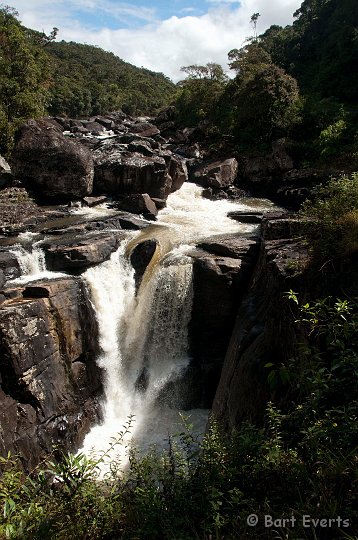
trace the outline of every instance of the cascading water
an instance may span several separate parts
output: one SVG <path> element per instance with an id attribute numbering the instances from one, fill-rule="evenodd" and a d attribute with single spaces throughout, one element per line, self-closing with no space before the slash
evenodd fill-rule
<path id="1" fill-rule="evenodd" d="M 254 232 L 255 226 L 239 223 L 227 217 L 228 212 L 234 210 L 253 210 L 250 206 L 241 203 L 235 204 L 228 201 L 212 201 L 201 198 L 202 188 L 192 184 L 184 184 L 181 190 L 169 196 L 166 208 L 159 213 L 157 223 L 141 232 L 135 233 L 127 246 L 123 246 L 106 262 L 84 274 L 98 318 L 102 354 L 98 360 L 99 364 L 105 371 L 105 393 L 103 407 L 103 423 L 93 428 L 84 441 L 82 452 L 97 455 L 107 450 L 113 437 L 122 430 L 129 416 L 134 414 L 135 420 L 129 439 L 138 443 L 163 442 L 172 423 L 179 420 L 178 412 L 159 405 L 156 400 L 167 383 L 176 379 L 189 363 L 188 350 L 188 324 L 190 320 L 193 294 L 192 281 L 192 262 L 186 252 L 202 239 L 213 235 L 236 233 L 246 234 Z M 127 256 L 128 251 L 143 240 L 156 238 L 159 244 L 156 254 L 143 277 L 141 285 L 136 296 L 134 273 Z M 125 463 L 125 452 L 123 444 L 105 457 L 110 461 L 116 455 Z M 203 426 L 208 411 L 193 411 Z"/>
<path id="2" fill-rule="evenodd" d="M 29 282 L 45 278 L 49 279 L 53 279 L 57 277 L 61 277 L 67 275 L 62 273 L 48 271 L 46 267 L 45 254 L 39 243 L 35 242 L 31 247 L 27 246 L 27 249 L 21 245 L 16 245 L 9 251 L 16 256 L 21 272 L 21 277 L 12 280 L 12 284 L 25 284 Z M 21 238 L 20 234 L 18 238 L 28 242 L 31 238 L 26 238 L 24 234 Z"/>
<path id="3" fill-rule="evenodd" d="M 22 246 L 17 249 L 11 250 L 16 256 L 20 267 L 21 272 L 23 276 L 35 276 L 41 274 L 46 271 L 45 255 L 42 249 L 38 247 L 33 247 L 32 251 L 26 251 Z"/>

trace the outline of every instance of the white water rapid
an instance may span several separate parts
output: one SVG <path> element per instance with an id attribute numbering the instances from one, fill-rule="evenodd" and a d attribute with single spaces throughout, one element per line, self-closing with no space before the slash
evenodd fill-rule
<path id="1" fill-rule="evenodd" d="M 19 244 L 14 245 L 9 251 L 16 256 L 21 272 L 21 277 L 12 280 L 11 283 L 15 285 L 20 284 L 25 284 L 29 282 L 45 278 L 52 279 L 66 275 L 58 272 L 51 272 L 46 269 L 45 254 L 38 243 L 35 242 L 32 246 L 27 246 L 25 247 Z M 32 233 L 24 233 L 23 235 L 19 235 L 19 239 L 24 240 L 24 244 L 30 242 Z"/>
<path id="2" fill-rule="evenodd" d="M 189 363 L 188 350 L 188 324 L 190 320 L 193 294 L 192 285 L 192 262 L 187 253 L 202 239 L 216 235 L 234 233 L 245 234 L 253 232 L 257 226 L 240 223 L 226 217 L 229 211 L 240 210 L 245 211 L 252 210 L 252 206 L 242 203 L 233 203 L 225 200 L 211 201 L 201 197 L 202 188 L 186 182 L 181 189 L 168 197 L 167 207 L 159 213 L 157 223 L 142 231 L 134 233 L 127 245 L 122 245 L 109 261 L 86 271 L 84 275 L 96 313 L 99 325 L 101 354 L 98 362 L 105 372 L 103 412 L 103 422 L 92 429 L 85 439 L 81 452 L 98 457 L 110 447 L 112 441 L 123 428 L 129 416 L 134 414 L 134 424 L 122 445 L 117 445 L 106 456 L 107 463 L 102 464 L 103 473 L 114 458 L 120 459 L 123 467 L 126 463 L 125 445 L 133 442 L 143 447 L 157 442 L 161 447 L 169 432 L 178 432 L 179 412 L 158 404 L 157 398 L 167 383 L 176 380 Z M 129 250 L 142 241 L 156 238 L 159 245 L 136 294 L 133 270 L 127 256 Z M 191 423 L 203 431 L 208 411 L 190 411 Z M 255 208 L 259 210 L 269 209 L 270 203 L 264 201 Z"/>

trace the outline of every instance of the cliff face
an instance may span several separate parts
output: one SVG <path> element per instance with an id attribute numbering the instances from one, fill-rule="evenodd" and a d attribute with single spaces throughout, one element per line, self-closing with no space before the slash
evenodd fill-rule
<path id="1" fill-rule="evenodd" d="M 267 382 L 269 370 L 264 365 L 271 363 L 278 366 L 293 357 L 302 336 L 297 335 L 297 329 L 288 302 L 284 297 L 284 293 L 291 289 L 298 291 L 304 290 L 305 282 L 305 270 L 308 259 L 305 247 L 299 242 L 289 238 L 290 232 L 295 226 L 295 221 L 279 218 L 273 219 L 267 218 L 263 220 L 260 253 L 248 290 L 240 304 L 213 405 L 213 414 L 226 429 L 230 430 L 245 420 L 261 421 L 268 401 L 273 397 Z"/>
<path id="2" fill-rule="evenodd" d="M 21 456 L 27 468 L 31 468 L 45 455 L 53 450 L 55 444 L 67 450 L 78 448 L 90 426 L 98 417 L 97 395 L 101 392 L 101 379 L 99 369 L 95 363 L 97 348 L 97 324 L 92 307 L 83 284 L 76 278 L 68 277 L 56 280 L 36 282 L 31 285 L 5 290 L 6 299 L 0 304 L 0 372 L 1 378 L 0 401 L 0 454 L 10 451 Z"/>

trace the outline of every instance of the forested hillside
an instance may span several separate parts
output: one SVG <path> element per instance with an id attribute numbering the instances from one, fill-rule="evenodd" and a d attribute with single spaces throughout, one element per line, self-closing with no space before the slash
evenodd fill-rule
<path id="1" fill-rule="evenodd" d="M 28 29 L 21 25 L 15 10 L 7 6 L 0 8 L 0 153 L 8 153 L 11 149 L 14 132 L 19 124 L 31 117 L 39 117 L 46 114 L 75 116 L 87 116 L 104 113 L 121 108 L 126 112 L 132 114 L 153 114 L 169 100 L 175 88 L 174 84 L 165 76 L 142 68 L 138 68 L 97 47 L 63 42 L 55 43 L 57 28 L 49 36 Z"/>
<path id="2" fill-rule="evenodd" d="M 53 83 L 50 90 L 49 113 L 55 115 L 64 113 L 70 116 L 88 116 L 122 108 L 128 114 L 153 114 L 161 107 L 167 103 L 173 92 L 174 86 L 172 82 L 162 74 L 156 73 L 143 68 L 138 68 L 97 47 L 70 42 L 62 41 L 58 43 L 52 42 L 46 47 L 46 51 L 49 55 L 53 71 L 52 73 Z"/>
<path id="3" fill-rule="evenodd" d="M 241 149 L 265 144 L 284 135 L 295 139 L 302 161 L 315 159 L 342 152 L 346 154 L 348 159 L 356 159 L 357 131 L 357 112 L 358 18 L 358 3 L 354 0 L 305 0 L 295 14 L 294 25 L 285 27 L 273 26 L 257 38 L 255 29 L 254 34 L 241 49 L 235 49 L 229 52 L 229 66 L 236 73 L 233 80 L 226 78 L 220 66 L 213 64 L 183 68 L 189 77 L 179 84 L 181 88 L 177 101 L 179 120 L 184 124 L 196 125 L 203 118 L 210 124 L 212 134 L 232 134 Z M 255 27 L 260 14 L 254 14 L 252 21 Z"/>

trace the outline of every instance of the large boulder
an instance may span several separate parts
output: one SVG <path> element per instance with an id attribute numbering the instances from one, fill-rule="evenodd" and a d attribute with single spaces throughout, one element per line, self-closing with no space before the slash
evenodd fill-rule
<path id="1" fill-rule="evenodd" d="M 76 237 L 68 238 L 66 236 L 59 238 L 56 242 L 46 243 L 42 245 L 46 255 L 46 265 L 49 270 L 58 271 L 80 271 L 107 260 L 110 256 L 118 247 L 125 234 L 124 232 L 109 233 L 105 232 L 98 234 L 92 234 L 80 240 Z"/>
<path id="2" fill-rule="evenodd" d="M 136 152 L 132 153 L 125 150 L 121 144 L 116 140 L 109 140 L 102 144 L 98 149 L 94 151 L 95 171 L 95 187 L 96 191 L 103 192 L 115 196 L 134 193 L 147 193 L 151 197 L 155 197 L 165 199 L 170 192 L 172 183 L 171 177 L 169 176 L 164 158 L 157 156 L 145 156 Z"/>
<path id="3" fill-rule="evenodd" d="M 218 161 L 201 166 L 194 171 L 191 179 L 204 187 L 223 188 L 231 186 L 236 180 L 238 169 L 238 164 L 236 158 L 230 158 L 223 161 Z"/>
<path id="4" fill-rule="evenodd" d="M 184 182 L 188 180 L 188 172 L 187 167 L 185 161 L 177 156 L 172 155 L 170 158 L 169 167 L 169 174 L 172 179 L 171 192 L 179 190 L 182 186 Z"/>
<path id="5" fill-rule="evenodd" d="M 154 125 L 150 123 L 146 122 L 142 122 L 138 123 L 135 123 L 130 126 L 129 131 L 133 133 L 137 133 L 139 134 L 143 137 L 152 137 L 156 135 L 159 135 L 160 133 L 159 129 Z"/>
<path id="6" fill-rule="evenodd" d="M 52 452 L 55 445 L 61 445 L 64 450 L 76 450 L 91 426 L 98 418 L 99 409 L 96 396 L 101 392 L 101 374 L 95 362 L 97 353 L 98 331 L 95 315 L 84 286 L 78 279 L 65 278 L 59 280 L 38 282 L 19 289 L 10 300 L 3 302 L 0 307 L 0 372 L 1 378 L 0 401 L 0 454 L 4 455 L 9 451 L 21 455 L 26 468 L 33 468 L 45 454 Z"/>
<path id="7" fill-rule="evenodd" d="M 133 267 L 135 271 L 135 278 L 136 286 L 138 287 L 141 281 L 145 271 L 153 256 L 156 250 L 157 246 L 157 242 L 154 238 L 138 243 L 132 251 L 130 256 L 130 260 Z"/>
<path id="8" fill-rule="evenodd" d="M 91 194 L 93 186 L 93 180 L 94 172 L 92 154 L 87 148 L 65 137 L 60 128 L 56 128 L 53 124 L 45 120 L 29 120 L 19 130 L 16 136 L 16 142 L 12 159 L 12 166 L 13 174 L 18 178 L 32 191 L 41 197 L 68 200 L 74 198 L 79 198 Z"/>
<path id="9" fill-rule="evenodd" d="M 137 194 L 129 195 L 122 200 L 120 204 L 121 209 L 129 212 L 135 214 L 139 214 L 143 215 L 147 219 L 154 219 L 158 213 L 158 211 L 155 203 L 146 192 L 142 194 Z"/>

